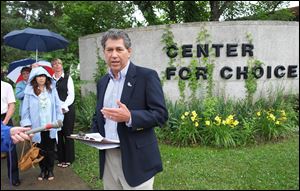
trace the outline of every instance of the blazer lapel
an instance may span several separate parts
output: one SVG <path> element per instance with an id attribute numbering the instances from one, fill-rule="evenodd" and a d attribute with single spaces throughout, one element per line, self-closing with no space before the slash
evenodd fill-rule
<path id="1" fill-rule="evenodd" d="M 128 105 L 131 96 L 134 89 L 134 87 L 136 80 L 136 66 L 132 63 L 130 63 L 126 76 L 121 97 L 121 102 L 126 105 Z"/>

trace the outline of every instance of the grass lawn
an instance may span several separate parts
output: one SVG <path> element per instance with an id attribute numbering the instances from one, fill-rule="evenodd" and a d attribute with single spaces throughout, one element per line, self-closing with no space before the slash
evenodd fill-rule
<path id="1" fill-rule="evenodd" d="M 164 167 L 164 171 L 156 175 L 154 185 L 154 189 L 169 190 L 184 190 L 189 189 L 193 190 L 206 189 L 212 190 L 221 189 L 264 189 L 271 190 L 279 189 L 283 190 L 288 189 L 294 189 L 299 190 L 299 135 L 279 142 L 240 148 L 230 149 L 219 149 L 207 147 L 185 148 L 181 148 L 160 144 L 161 153 Z M 79 142 L 76 142 L 76 160 L 73 164 L 72 167 L 77 174 L 90 185 L 91 189 L 103 189 L 102 181 L 98 179 L 99 174 L 98 155 L 98 151 Z"/>

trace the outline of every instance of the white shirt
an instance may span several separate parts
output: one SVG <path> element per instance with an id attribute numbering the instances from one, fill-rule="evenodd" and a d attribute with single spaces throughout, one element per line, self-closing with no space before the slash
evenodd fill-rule
<path id="1" fill-rule="evenodd" d="M 12 87 L 9 83 L 2 81 L 1 82 L 1 115 L 7 113 L 8 109 L 8 104 L 13 103 L 15 103 L 16 102 L 14 92 Z"/>
<path id="2" fill-rule="evenodd" d="M 69 106 L 74 102 L 75 96 L 74 89 L 74 85 L 73 81 L 71 77 L 71 75 L 69 75 L 67 87 L 68 89 L 67 95 L 68 93 L 66 100 L 63 102 L 62 100 L 62 105 L 61 107 L 67 111 L 69 111 L 68 106 Z M 60 78 L 65 76 L 63 72 L 61 76 L 62 77 L 56 78 L 54 73 L 53 75 L 53 79 L 56 81 L 58 81 Z"/>
<path id="3" fill-rule="evenodd" d="M 119 107 L 116 102 L 116 100 L 121 100 L 121 97 L 126 76 L 129 66 L 130 62 L 128 62 L 127 66 L 120 71 L 118 75 L 119 79 L 114 78 L 114 77 L 111 71 L 109 69 L 109 73 L 110 79 L 105 92 L 103 105 L 104 107 L 113 108 L 117 108 Z M 105 130 L 105 137 L 113 140 L 119 140 L 119 137 L 117 131 L 117 125 L 118 123 L 106 117 L 105 122 L 104 128 Z"/>
<path id="4" fill-rule="evenodd" d="M 41 122 L 40 126 L 42 126 L 42 127 L 49 123 L 53 122 L 52 121 L 51 116 L 52 118 L 52 112 L 50 95 L 49 94 L 45 87 L 44 88 L 44 89 L 38 97 L 39 99 L 39 110 L 40 124 Z"/>

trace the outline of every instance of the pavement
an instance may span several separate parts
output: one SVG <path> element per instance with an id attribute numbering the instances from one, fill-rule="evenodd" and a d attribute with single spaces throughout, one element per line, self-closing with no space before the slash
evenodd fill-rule
<path id="1" fill-rule="evenodd" d="M 19 175 L 21 183 L 19 186 L 11 186 L 7 174 L 7 159 L 1 159 L 1 190 L 91 190 L 87 184 L 73 171 L 71 167 L 65 168 L 60 168 L 55 165 L 54 170 L 54 174 L 55 178 L 51 181 L 47 180 L 38 181 L 37 178 L 40 172 L 40 169 L 38 165 L 34 168 L 32 168 L 26 171 L 19 171 Z M 24 143 L 18 143 L 17 146 L 18 158 L 21 154 L 22 144 Z"/>

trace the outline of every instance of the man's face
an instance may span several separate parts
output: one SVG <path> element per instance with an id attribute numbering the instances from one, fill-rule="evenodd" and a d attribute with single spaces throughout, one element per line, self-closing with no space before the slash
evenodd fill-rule
<path id="1" fill-rule="evenodd" d="M 127 49 L 124 44 L 124 40 L 122 39 L 118 39 L 116 40 L 112 39 L 108 39 L 105 44 L 105 46 L 104 53 L 106 62 L 112 71 L 114 75 L 118 75 L 116 74 L 122 70 L 122 69 L 126 67 L 127 64 L 131 54 L 131 48 Z"/>
<path id="2" fill-rule="evenodd" d="M 56 74 L 56 72 L 61 72 L 63 69 L 62 65 L 59 61 L 55 61 L 50 64 L 52 64 L 52 68 Z"/>
<path id="3" fill-rule="evenodd" d="M 26 81 L 27 81 L 29 77 L 30 72 L 28 71 L 23 71 L 21 74 L 25 82 Z"/>

